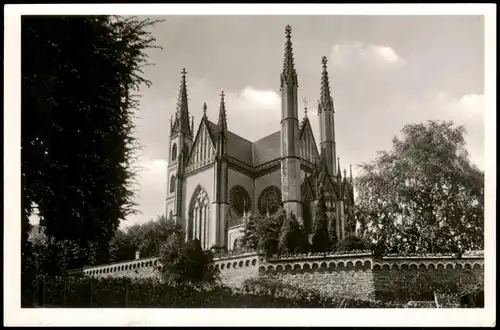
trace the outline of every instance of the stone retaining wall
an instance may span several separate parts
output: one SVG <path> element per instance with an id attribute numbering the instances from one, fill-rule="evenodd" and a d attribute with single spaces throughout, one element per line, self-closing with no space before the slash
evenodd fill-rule
<path id="1" fill-rule="evenodd" d="M 408 290 L 417 288 L 428 289 L 432 285 L 452 285 L 456 283 L 471 288 L 484 283 L 484 259 L 480 257 L 463 257 L 459 259 L 444 256 L 438 257 L 399 258 L 391 257 L 377 259 L 368 254 L 313 256 L 307 256 L 273 259 L 266 260 L 265 256 L 255 253 L 245 253 L 245 254 L 216 258 L 211 266 L 220 270 L 221 281 L 231 287 L 240 287 L 246 279 L 261 277 L 273 278 L 299 287 L 316 289 L 329 296 L 339 296 L 363 299 L 394 299 L 408 296 Z M 112 276 L 143 277 L 150 277 L 159 276 L 157 258 L 147 258 L 83 269 L 83 273 L 89 276 L 107 277 Z"/>

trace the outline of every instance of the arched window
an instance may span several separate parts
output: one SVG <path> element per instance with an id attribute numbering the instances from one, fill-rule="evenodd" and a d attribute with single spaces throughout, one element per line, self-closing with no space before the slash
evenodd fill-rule
<path id="1" fill-rule="evenodd" d="M 170 193 L 173 193 L 175 190 L 175 175 L 172 175 L 171 179 L 170 180 Z"/>
<path id="2" fill-rule="evenodd" d="M 172 147 L 171 158 L 172 161 L 175 161 L 177 157 L 177 146 L 175 142 Z"/>
<path id="3" fill-rule="evenodd" d="M 209 229 L 209 215 L 210 217 L 209 207 L 210 205 L 208 195 L 205 189 L 200 186 L 198 186 L 195 190 L 192 196 L 189 209 L 188 235 L 188 239 L 199 239 L 203 250 L 209 248 L 208 243 L 209 239 L 208 235 Z"/>
<path id="4" fill-rule="evenodd" d="M 170 210 L 169 215 L 169 220 L 173 220 L 173 212 L 174 211 Z"/>

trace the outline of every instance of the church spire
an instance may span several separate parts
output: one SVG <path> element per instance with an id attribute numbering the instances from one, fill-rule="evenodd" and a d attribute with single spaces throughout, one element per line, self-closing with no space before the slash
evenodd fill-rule
<path id="1" fill-rule="evenodd" d="M 218 125 L 221 132 L 225 131 L 227 130 L 227 126 L 226 113 L 224 98 L 225 94 L 222 90 L 221 94 L 221 98 L 219 114 Z"/>
<path id="2" fill-rule="evenodd" d="M 350 165 L 350 181 L 351 185 L 353 182 L 352 167 L 351 163 Z"/>
<path id="3" fill-rule="evenodd" d="M 286 38 L 285 47 L 284 59 L 283 66 L 283 71 L 281 75 L 281 88 L 286 84 L 290 84 L 298 86 L 297 80 L 297 76 L 296 71 L 294 65 L 293 51 L 291 39 L 291 26 L 287 24 L 285 31 Z"/>
<path id="4" fill-rule="evenodd" d="M 321 80 L 320 106 L 323 111 L 329 111 L 329 110 L 333 111 L 333 101 L 331 95 L 330 89 L 329 78 L 327 68 L 327 60 L 326 56 L 322 56 L 322 66 L 323 68 Z"/>
<path id="5" fill-rule="evenodd" d="M 203 118 L 207 117 L 207 107 L 206 102 L 204 102 L 203 107 Z"/>
<path id="6" fill-rule="evenodd" d="M 307 117 L 308 107 L 307 109 L 308 102 L 305 96 L 303 100 L 304 106 L 304 117 L 307 118 Z"/>
<path id="7" fill-rule="evenodd" d="M 187 95 L 187 91 L 186 78 L 187 72 L 184 67 L 181 73 L 181 83 L 178 100 L 176 116 L 180 119 L 179 128 L 180 132 L 184 133 L 190 136 L 192 136 L 189 120 L 188 99 Z"/>
<path id="8" fill-rule="evenodd" d="M 337 173 L 338 178 L 341 179 L 342 176 L 340 164 L 340 159 L 338 156 L 338 160 Z"/>

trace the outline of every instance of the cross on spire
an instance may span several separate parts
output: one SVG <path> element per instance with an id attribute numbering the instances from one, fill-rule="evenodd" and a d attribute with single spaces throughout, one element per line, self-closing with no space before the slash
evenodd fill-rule
<path id="1" fill-rule="evenodd" d="M 297 76 L 294 65 L 293 53 L 291 37 L 291 26 L 287 25 L 285 29 L 286 42 L 285 43 L 285 50 L 283 66 L 283 71 L 281 75 L 281 85 L 282 89 L 285 84 L 292 84 L 298 86 L 297 80 Z"/>
<path id="2" fill-rule="evenodd" d="M 224 98 L 225 94 L 222 90 L 220 95 L 221 97 L 219 115 L 219 119 L 218 124 L 221 132 L 227 130 L 227 125 L 226 112 Z"/>
<path id="3" fill-rule="evenodd" d="M 181 84 L 178 95 L 178 100 L 177 107 L 176 116 L 179 120 L 179 130 L 187 135 L 192 136 L 192 132 L 189 123 L 189 117 L 188 102 L 186 78 L 187 72 L 184 67 L 181 72 Z"/>
<path id="4" fill-rule="evenodd" d="M 206 101 L 203 105 L 203 117 L 206 117 L 207 108 Z"/>

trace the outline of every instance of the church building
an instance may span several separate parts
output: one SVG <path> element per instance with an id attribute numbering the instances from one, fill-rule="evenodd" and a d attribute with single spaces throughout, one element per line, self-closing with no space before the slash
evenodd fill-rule
<path id="1" fill-rule="evenodd" d="M 291 27 L 287 25 L 283 68 L 280 78 L 281 104 L 281 130 L 254 141 L 249 141 L 231 130 L 226 119 L 228 113 L 222 91 L 217 122 L 211 121 L 206 114 L 206 104 L 203 105 L 204 113 L 195 131 L 194 118 L 190 121 L 185 69 L 183 70 L 176 113 L 170 124 L 169 158 L 167 172 L 166 215 L 181 225 L 187 233 L 187 239 L 199 238 L 203 248 L 208 250 L 213 246 L 224 247 L 230 250 L 234 249 L 243 233 L 245 217 L 249 212 L 255 215 L 274 215 L 282 209 L 295 214 L 308 231 L 313 232 L 314 210 L 320 190 L 324 193 L 331 225 L 335 225 L 339 241 L 346 236 L 345 218 L 354 201 L 352 175 L 348 178 L 345 169 L 342 173 L 336 151 L 335 128 L 335 110 L 330 90 L 326 56 L 322 58 L 322 69 L 318 112 L 320 129 L 319 148 L 306 112 L 301 120 L 298 116 L 298 77 L 294 65 L 291 36 Z"/>

